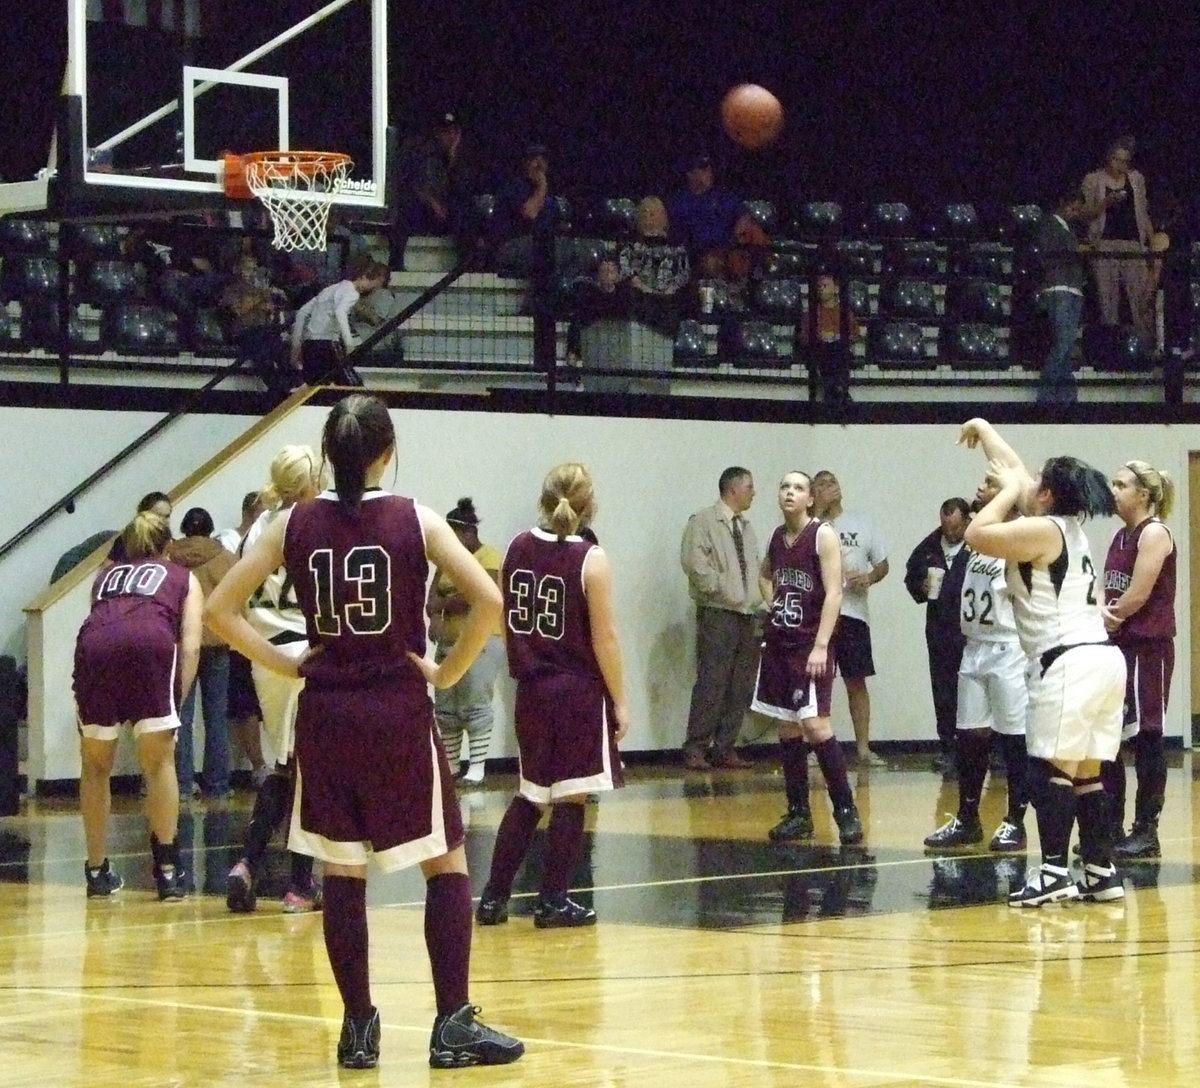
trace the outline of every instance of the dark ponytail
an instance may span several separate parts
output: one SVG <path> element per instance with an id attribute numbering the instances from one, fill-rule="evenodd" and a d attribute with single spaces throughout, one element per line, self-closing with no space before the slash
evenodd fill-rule
<path id="1" fill-rule="evenodd" d="M 1115 516 L 1116 504 L 1106 476 L 1098 470 L 1074 457 L 1064 456 L 1049 459 L 1042 468 L 1040 486 L 1051 491 L 1053 498 L 1051 513 L 1062 516 L 1074 516 L 1084 520 L 1096 516 Z"/>
<path id="2" fill-rule="evenodd" d="M 394 445 L 394 430 L 386 408 L 378 399 L 362 394 L 352 394 L 335 405 L 327 419 L 322 438 L 322 453 L 332 466 L 335 488 L 341 508 L 357 514 L 366 486 L 366 474 L 369 466 Z"/>

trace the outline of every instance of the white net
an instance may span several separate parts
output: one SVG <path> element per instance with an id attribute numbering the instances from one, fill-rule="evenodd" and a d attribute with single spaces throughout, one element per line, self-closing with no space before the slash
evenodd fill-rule
<path id="1" fill-rule="evenodd" d="M 273 246 L 282 250 L 325 250 L 327 242 L 327 224 L 333 199 L 344 186 L 353 163 L 348 156 L 336 153 L 306 152 L 269 152 L 246 157 L 245 174 L 247 186 L 269 211 L 274 228 Z"/>

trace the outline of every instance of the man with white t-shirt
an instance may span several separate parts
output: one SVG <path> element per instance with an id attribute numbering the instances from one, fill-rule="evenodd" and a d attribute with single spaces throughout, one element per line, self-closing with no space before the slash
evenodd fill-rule
<path id="1" fill-rule="evenodd" d="M 869 627 L 868 588 L 883 579 L 889 572 L 886 544 L 868 514 L 843 510 L 840 484 L 832 471 L 822 470 L 813 476 L 815 515 L 833 526 L 840 540 L 844 586 L 840 617 L 833 641 L 834 657 L 845 684 L 860 765 L 882 765 L 885 761 L 870 749 L 870 702 L 866 679 L 875 673 Z"/>
<path id="2" fill-rule="evenodd" d="M 359 299 L 384 286 L 388 280 L 388 266 L 363 256 L 352 262 L 343 279 L 326 287 L 296 312 L 291 333 L 291 363 L 308 384 L 335 384 L 361 386 L 362 382 L 353 368 L 345 363 L 345 356 L 356 345 L 349 324 L 349 313 Z"/>

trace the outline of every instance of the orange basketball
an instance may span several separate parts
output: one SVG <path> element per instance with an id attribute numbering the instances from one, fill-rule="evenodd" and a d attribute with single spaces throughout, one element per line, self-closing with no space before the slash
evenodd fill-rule
<path id="1" fill-rule="evenodd" d="M 736 143 L 750 150 L 765 147 L 775 140 L 783 126 L 784 114 L 780 102 L 771 92 L 756 84 L 740 84 L 728 91 L 721 104 L 721 119 L 726 132 Z"/>

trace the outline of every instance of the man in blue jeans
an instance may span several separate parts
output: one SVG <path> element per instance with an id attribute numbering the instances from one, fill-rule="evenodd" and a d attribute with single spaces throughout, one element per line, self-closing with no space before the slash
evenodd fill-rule
<path id="1" fill-rule="evenodd" d="M 1085 271 L 1079 242 L 1071 224 L 1082 219 L 1085 205 L 1081 191 L 1076 187 L 1063 194 L 1053 214 L 1044 217 L 1038 227 L 1035 244 L 1042 275 L 1039 304 L 1050 320 L 1052 335 L 1051 347 L 1043 363 L 1036 400 L 1041 404 L 1073 404 L 1078 400 L 1071 359 L 1081 320 Z"/>

